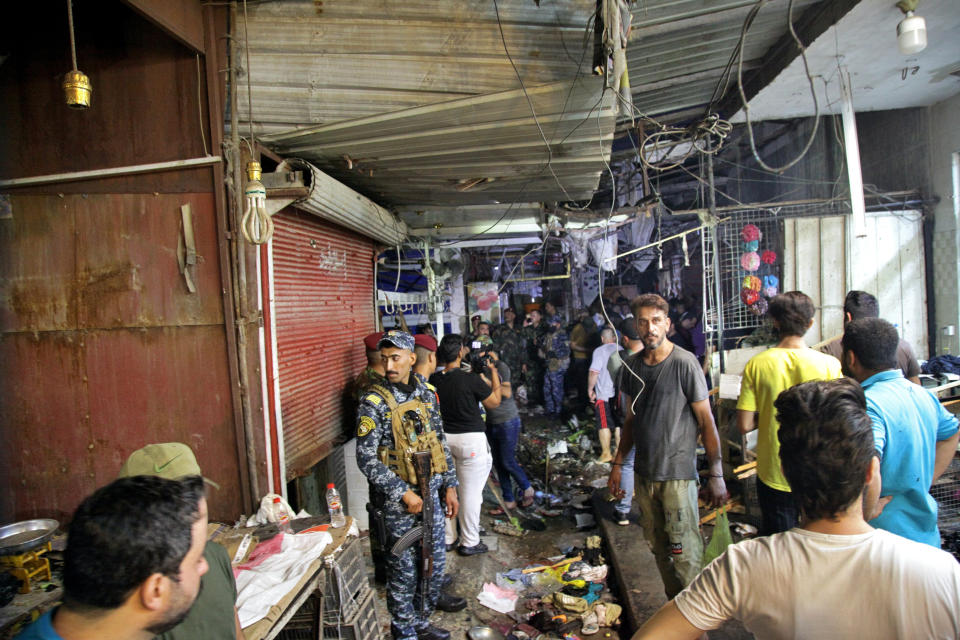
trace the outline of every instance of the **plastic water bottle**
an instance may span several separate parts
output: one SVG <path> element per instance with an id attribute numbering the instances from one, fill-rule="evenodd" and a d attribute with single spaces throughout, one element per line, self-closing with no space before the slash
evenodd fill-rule
<path id="1" fill-rule="evenodd" d="M 339 493 L 335 487 L 334 483 L 327 484 L 326 500 L 330 517 L 330 527 L 337 528 L 344 526 L 346 521 L 342 505 L 342 501 Z"/>
<path id="2" fill-rule="evenodd" d="M 290 523 L 290 517 L 286 509 L 283 505 L 281 498 L 278 497 L 273 499 L 274 512 L 277 518 L 277 525 L 280 532 L 289 534 L 293 532 Z"/>

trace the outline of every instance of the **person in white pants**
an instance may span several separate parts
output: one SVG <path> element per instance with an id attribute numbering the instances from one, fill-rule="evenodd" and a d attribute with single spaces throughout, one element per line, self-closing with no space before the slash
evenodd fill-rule
<path id="1" fill-rule="evenodd" d="M 460 540 L 458 551 L 462 555 L 476 555 L 489 550 L 479 537 L 480 514 L 483 500 L 482 492 L 492 466 L 492 459 L 485 433 L 485 424 L 480 407 L 495 408 L 500 404 L 500 380 L 493 362 L 488 356 L 483 365 L 486 369 L 483 373 L 489 383 L 477 372 L 466 371 L 461 366 L 462 359 L 470 350 L 470 345 L 464 345 L 460 334 L 449 334 L 442 339 L 437 350 L 437 361 L 445 365 L 443 370 L 431 376 L 430 381 L 436 388 L 447 441 L 456 468 L 460 506 L 458 517 Z M 456 539 L 455 526 L 448 519 L 446 531 L 446 542 L 449 549 Z M 483 354 L 483 346 L 478 344 L 477 354 Z"/>

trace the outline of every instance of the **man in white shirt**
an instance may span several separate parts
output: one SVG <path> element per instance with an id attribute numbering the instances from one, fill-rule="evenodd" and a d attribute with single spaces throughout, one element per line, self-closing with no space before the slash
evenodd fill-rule
<path id="1" fill-rule="evenodd" d="M 601 455 L 597 461 L 602 463 L 611 461 L 611 432 L 616 431 L 616 441 L 614 449 L 618 446 L 620 428 L 610 403 L 615 393 L 614 384 L 607 367 L 611 355 L 619 351 L 620 347 L 617 343 L 616 332 L 610 327 L 605 327 L 600 334 L 602 344 L 594 350 L 588 376 L 588 397 L 594 405 L 597 424 L 598 437 L 601 447 Z"/>
<path id="2" fill-rule="evenodd" d="M 665 605 L 636 633 L 633 639 L 693 639 L 735 617 L 760 639 L 836 639 L 960 638 L 960 565 L 948 553 L 870 526 L 867 521 L 879 512 L 880 470 L 863 391 L 853 379 L 844 379 L 803 383 L 781 393 L 775 404 L 780 425 L 780 461 L 802 512 L 801 525 L 782 533 L 733 544 L 673 600 Z"/>

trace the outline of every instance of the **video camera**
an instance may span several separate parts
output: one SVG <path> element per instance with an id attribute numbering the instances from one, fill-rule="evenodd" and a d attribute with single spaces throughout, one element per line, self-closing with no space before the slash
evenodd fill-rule
<path id="1" fill-rule="evenodd" d="M 478 373 L 484 373 L 488 367 L 493 365 L 493 359 L 489 353 L 490 347 L 484 347 L 481 341 L 471 341 L 469 353 L 463 358 L 463 362 L 469 366 L 471 372 Z"/>

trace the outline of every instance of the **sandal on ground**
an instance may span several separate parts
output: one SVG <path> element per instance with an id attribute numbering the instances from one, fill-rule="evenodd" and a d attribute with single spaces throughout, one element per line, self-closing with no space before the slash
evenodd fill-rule
<path id="1" fill-rule="evenodd" d="M 503 508 L 498 506 L 487 513 L 492 516 L 496 516 L 507 515 Z M 516 509 L 516 502 L 507 502 L 506 505 L 507 509 L 511 510 Z"/>
<path id="2" fill-rule="evenodd" d="M 534 501 L 535 491 L 532 486 L 524 491 L 523 498 L 520 504 L 524 508 L 528 508 L 533 505 Z"/>

